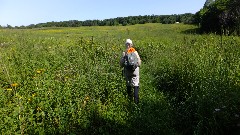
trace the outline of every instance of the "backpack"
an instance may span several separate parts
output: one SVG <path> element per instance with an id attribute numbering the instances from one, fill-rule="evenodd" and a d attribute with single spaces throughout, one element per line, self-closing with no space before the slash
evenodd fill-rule
<path id="1" fill-rule="evenodd" d="M 127 53 L 124 57 L 125 62 L 124 63 L 124 67 L 129 71 L 134 71 L 138 66 L 138 58 L 136 54 L 137 53 L 131 52 L 129 53 Z"/>

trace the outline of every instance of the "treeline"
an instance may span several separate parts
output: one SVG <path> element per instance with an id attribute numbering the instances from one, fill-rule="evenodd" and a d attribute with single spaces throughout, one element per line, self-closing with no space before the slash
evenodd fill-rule
<path id="1" fill-rule="evenodd" d="M 199 29 L 201 33 L 214 33 L 228 35 L 240 35 L 240 0 L 206 0 L 205 4 L 201 10 L 194 14 L 190 13 L 181 14 L 165 15 L 148 15 L 140 16 L 142 15 L 137 16 L 119 17 L 115 18 L 100 20 L 86 20 L 84 21 L 74 20 L 55 22 L 54 21 L 50 22 L 36 24 L 32 24 L 27 26 L 18 26 L 12 27 L 10 24 L 2 28 L 18 28 L 22 29 L 27 28 L 32 28 L 55 27 L 70 27 L 93 26 L 117 26 L 121 25 L 122 26 L 139 24 L 152 23 L 172 24 L 177 22 L 187 24 L 195 24 L 199 25 Z"/>
<path id="2" fill-rule="evenodd" d="M 177 22 L 187 24 L 191 24 L 195 23 L 194 14 L 188 13 L 184 13 L 186 14 L 162 15 L 150 15 L 140 16 L 142 15 L 136 16 L 120 17 L 108 19 L 100 20 L 87 20 L 83 21 L 73 20 L 56 22 L 52 21 L 52 22 L 41 23 L 37 24 L 33 24 L 26 26 L 22 26 L 18 27 L 18 26 L 13 27 L 9 25 L 8 24 L 6 28 L 33 28 L 52 27 L 71 27 L 90 26 L 114 26 L 123 25 L 121 26 L 140 24 L 151 23 L 155 23 L 172 24 Z"/>
<path id="3" fill-rule="evenodd" d="M 238 0 L 207 0 L 204 6 L 200 11 L 195 14 L 196 22 L 198 22 L 200 24 L 200 28 L 201 32 L 208 33 L 215 33 L 227 35 L 240 35 L 240 1 Z"/>

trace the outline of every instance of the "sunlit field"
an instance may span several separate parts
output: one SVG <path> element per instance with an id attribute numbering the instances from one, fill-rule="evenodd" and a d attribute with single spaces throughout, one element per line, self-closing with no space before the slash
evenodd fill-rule
<path id="1" fill-rule="evenodd" d="M 130 26 L 102 26 L 70 28 L 16 29 L 0 29 L 0 130 L 2 134 L 131 134 L 178 134 L 182 135 L 195 134 L 237 134 L 239 130 L 240 118 L 240 37 L 223 36 L 212 34 L 197 34 L 197 26 L 178 24 L 143 24 Z M 125 83 L 119 63 L 120 58 L 125 47 L 126 38 L 131 38 L 142 59 L 142 65 L 140 69 L 140 103 L 137 105 L 127 97 Z"/>

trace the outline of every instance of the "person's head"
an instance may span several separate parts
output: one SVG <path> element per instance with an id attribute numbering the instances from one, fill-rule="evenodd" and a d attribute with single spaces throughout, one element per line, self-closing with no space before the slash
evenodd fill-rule
<path id="1" fill-rule="evenodd" d="M 133 46 L 132 40 L 131 39 L 127 39 L 125 44 L 127 49 L 128 48 L 129 48 Z"/>

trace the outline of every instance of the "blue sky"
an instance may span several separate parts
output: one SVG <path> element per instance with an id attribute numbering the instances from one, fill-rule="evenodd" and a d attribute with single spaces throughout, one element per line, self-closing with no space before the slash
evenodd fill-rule
<path id="1" fill-rule="evenodd" d="M 134 16 L 143 15 L 169 15 L 173 14 L 194 13 L 198 12 L 203 6 L 206 0 L 122 0 L 118 1 L 110 0 L 0 0 L 0 25 L 3 26 L 9 25 L 14 26 L 19 26 L 23 25 L 26 26 L 32 24 L 42 23 L 54 21 L 60 21 L 77 20 L 82 21 L 87 20 L 100 19 L 98 20 L 120 17 Z"/>

